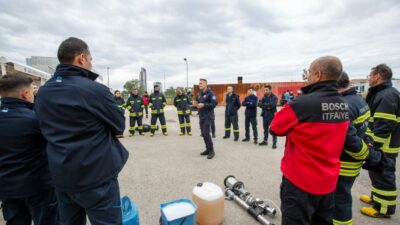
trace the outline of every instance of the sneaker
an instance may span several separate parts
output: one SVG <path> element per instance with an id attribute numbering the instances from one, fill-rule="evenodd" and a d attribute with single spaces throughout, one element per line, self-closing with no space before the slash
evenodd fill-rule
<path id="1" fill-rule="evenodd" d="M 202 156 L 204 156 L 209 154 L 209 151 L 207 150 L 204 151 L 199 154 Z"/>
<path id="2" fill-rule="evenodd" d="M 223 139 L 228 139 L 230 137 L 228 136 L 223 136 Z"/>
<path id="3" fill-rule="evenodd" d="M 262 141 L 263 142 L 259 143 L 259 146 L 267 146 L 268 144 L 268 142 Z"/>
<path id="4" fill-rule="evenodd" d="M 378 211 L 371 207 L 362 207 L 360 211 L 362 214 L 370 217 L 377 218 L 389 218 L 392 216 L 390 215 L 382 214 L 378 212 Z"/>
<path id="5" fill-rule="evenodd" d="M 373 201 L 370 196 L 366 195 L 360 195 L 359 199 L 363 202 L 370 205 L 373 205 Z"/>
<path id="6" fill-rule="evenodd" d="M 216 153 L 212 152 L 208 154 L 207 159 L 211 159 L 216 155 L 214 154 Z"/>
<path id="7" fill-rule="evenodd" d="M 243 142 L 247 142 L 251 140 L 248 138 L 246 138 L 241 141 Z"/>
<path id="8" fill-rule="evenodd" d="M 272 149 L 276 149 L 277 147 L 276 143 L 274 143 L 272 147 Z"/>

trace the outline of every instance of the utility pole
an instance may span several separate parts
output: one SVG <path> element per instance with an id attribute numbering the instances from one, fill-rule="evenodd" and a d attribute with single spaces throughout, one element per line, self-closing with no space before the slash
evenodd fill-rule
<path id="1" fill-rule="evenodd" d="M 188 89 L 188 59 L 186 58 L 184 58 L 184 60 L 186 63 L 186 92 Z"/>
<path id="2" fill-rule="evenodd" d="M 108 85 L 107 85 L 109 89 L 110 87 L 110 80 L 109 71 L 110 67 L 107 67 L 107 73 L 108 81 Z"/>

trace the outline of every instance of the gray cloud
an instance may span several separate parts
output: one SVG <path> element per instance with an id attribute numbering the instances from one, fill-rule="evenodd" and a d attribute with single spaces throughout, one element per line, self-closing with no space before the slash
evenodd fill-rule
<path id="1" fill-rule="evenodd" d="M 198 78 L 203 77 L 207 78 L 212 82 L 236 82 L 236 76 L 243 75 L 246 82 L 253 82 L 299 80 L 303 68 L 307 67 L 312 60 L 321 55 L 336 55 L 341 58 L 349 74 L 354 77 L 364 77 L 373 65 L 384 62 L 390 64 L 398 78 L 400 70 L 400 2 L 395 0 L 382 1 L 364 0 L 334 1 L 324 2 L 316 0 L 290 1 L 233 0 L 227 1 L 187 1 L 183 0 L 129 1 L 122 2 L 117 0 L 101 1 L 89 0 L 85 1 L 73 0 L 69 1 L 5 0 L 0 2 L 0 54 L 14 60 L 24 62 L 24 58 L 34 55 L 55 56 L 59 43 L 70 35 L 84 39 L 90 45 L 96 71 L 105 75 L 107 66 L 111 67 L 111 87 L 121 88 L 126 80 L 138 77 L 140 67 L 148 68 L 149 82 L 158 80 L 162 81 L 165 73 L 168 86 L 182 86 L 186 84 L 184 56 L 189 59 L 190 84 L 197 83 Z"/>

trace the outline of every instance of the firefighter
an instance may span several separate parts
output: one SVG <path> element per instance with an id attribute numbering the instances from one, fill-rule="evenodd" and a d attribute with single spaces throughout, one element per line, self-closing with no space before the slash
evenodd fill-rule
<path id="1" fill-rule="evenodd" d="M 143 109 L 145 108 L 142 97 L 138 95 L 138 91 L 137 88 L 132 88 L 130 97 L 128 99 L 125 107 L 129 110 L 130 114 L 130 124 L 129 135 L 130 137 L 134 136 L 136 130 L 138 130 L 139 134 L 144 137 L 143 128 Z M 137 126 L 136 128 L 136 124 L 137 122 Z"/>
<path id="2" fill-rule="evenodd" d="M 92 71 L 92 58 L 87 43 L 77 38 L 72 37 L 63 41 L 59 47 L 57 55 L 60 63 L 57 67 L 53 78 L 49 79 L 39 90 L 35 107 L 41 130 L 48 143 L 46 149 L 52 181 L 52 185 L 56 188 L 57 197 L 59 205 L 59 217 L 63 225 L 85 225 L 88 217 L 91 224 L 122 224 L 122 215 L 120 205 L 120 194 L 118 176 L 128 159 L 129 153 L 115 136 L 123 132 L 125 125 L 124 111 L 118 107 L 113 95 L 107 86 L 95 81 L 99 75 Z"/>
<path id="3" fill-rule="evenodd" d="M 214 147 L 210 133 L 211 128 L 212 124 L 215 119 L 214 108 L 217 106 L 216 97 L 214 94 L 207 86 L 207 79 L 200 79 L 199 84 L 199 88 L 200 90 L 199 94 L 197 107 L 199 110 L 200 127 L 202 136 L 206 145 L 206 150 L 199 154 L 203 156 L 207 155 L 207 159 L 212 159 L 215 155 Z"/>
<path id="4" fill-rule="evenodd" d="M 368 79 L 370 87 L 366 99 L 370 108 L 371 113 L 366 134 L 374 148 L 380 149 L 383 153 L 386 159 L 386 165 L 382 171 L 377 171 L 369 170 L 369 174 L 372 184 L 371 196 L 361 194 L 360 200 L 368 204 L 372 205 L 372 207 L 365 207 L 361 208 L 361 213 L 368 216 L 376 218 L 381 217 L 387 218 L 395 213 L 397 193 L 395 170 L 396 159 L 400 149 L 400 96 L 398 91 L 392 87 L 392 69 L 385 64 L 379 64 L 371 69 Z"/>
<path id="5" fill-rule="evenodd" d="M 254 91 L 252 87 L 248 88 L 247 96 L 244 100 L 242 104 L 242 105 L 246 107 L 245 114 L 245 137 L 246 138 L 241 141 L 246 142 L 250 141 L 250 124 L 251 124 L 253 132 L 254 144 L 257 144 L 258 142 L 257 120 L 256 118 L 257 114 L 257 110 L 258 100 L 257 96 L 254 93 Z"/>
<path id="6" fill-rule="evenodd" d="M 114 93 L 115 101 L 116 101 L 119 108 L 124 109 L 125 109 L 125 102 L 124 100 L 121 96 L 121 94 L 119 90 L 116 90 Z"/>
<path id="7" fill-rule="evenodd" d="M 10 74 L 8 75 L 0 76 L 0 94 L 1 98 L 0 117 L 0 199 L 4 219 L 7 225 L 26 225 L 34 223 L 36 225 L 57 225 L 57 201 L 54 188 L 52 186 L 46 150 L 47 141 L 43 136 L 40 130 L 36 114 L 33 110 L 34 92 L 33 79 L 29 77 L 16 74 Z"/>
<path id="8" fill-rule="evenodd" d="M 343 72 L 338 82 L 338 90 L 349 105 L 349 113 L 350 125 L 346 136 L 345 147 L 342 152 L 340 159 L 341 160 L 340 164 L 341 164 L 339 176 L 334 196 L 335 200 L 335 207 L 333 221 L 333 225 L 352 225 L 352 200 L 351 189 L 356 179 L 360 172 L 363 163 L 369 156 L 369 152 L 367 144 L 363 141 L 370 114 L 369 108 L 367 104 L 361 97 L 357 95 L 357 91 L 354 87 L 350 87 L 350 81 L 347 73 Z"/>
<path id="9" fill-rule="evenodd" d="M 278 100 L 276 96 L 272 93 L 272 86 L 270 85 L 265 85 L 264 90 L 264 95 L 262 99 L 259 103 L 259 107 L 263 110 L 262 111 L 261 115 L 263 119 L 264 139 L 259 145 L 262 146 L 268 145 L 269 128 L 272 121 L 276 112 L 277 104 Z M 276 150 L 277 144 L 277 137 L 271 133 L 273 142 L 272 148 Z"/>
<path id="10" fill-rule="evenodd" d="M 226 98 L 225 119 L 225 136 L 223 136 L 223 139 L 226 139 L 230 137 L 231 129 L 231 123 L 233 127 L 234 141 L 238 141 L 239 137 L 238 115 L 238 111 L 241 106 L 240 99 L 239 95 L 238 95 L 233 92 L 233 87 L 228 85 L 227 90 Z"/>
<path id="11" fill-rule="evenodd" d="M 149 107 L 151 110 L 151 131 L 150 136 L 154 136 L 155 130 L 157 129 L 156 122 L 157 124 L 157 119 L 159 119 L 161 125 L 162 131 L 164 136 L 168 136 L 166 122 L 164 112 L 164 108 L 166 105 L 166 100 L 165 96 L 161 93 L 160 92 L 160 88 L 158 85 L 154 85 L 154 93 L 151 94 L 149 98 Z"/>
<path id="12" fill-rule="evenodd" d="M 179 122 L 180 126 L 180 131 L 179 135 L 182 136 L 185 134 L 185 127 L 186 129 L 188 136 L 192 136 L 190 120 L 190 116 L 191 112 L 190 108 L 191 104 L 191 100 L 187 95 L 183 94 L 183 90 L 182 88 L 178 88 L 177 90 L 177 94 L 174 99 L 174 105 L 177 109 Z"/>
<path id="13" fill-rule="evenodd" d="M 337 90 L 337 82 L 342 72 L 342 63 L 337 57 L 327 56 L 316 59 L 311 63 L 307 77 L 308 85 L 302 88 L 304 94 L 284 105 L 282 109 L 276 114 L 271 124 L 271 133 L 280 136 L 286 136 L 285 152 L 281 162 L 281 169 L 283 176 L 280 193 L 281 199 L 282 225 L 308 225 L 312 224 L 325 225 L 331 225 L 333 220 L 334 202 L 334 193 L 340 169 L 340 157 L 349 125 L 348 105 Z"/>

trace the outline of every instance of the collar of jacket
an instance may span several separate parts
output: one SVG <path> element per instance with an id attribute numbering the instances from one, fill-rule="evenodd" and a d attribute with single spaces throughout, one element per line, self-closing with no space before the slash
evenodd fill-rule
<path id="1" fill-rule="evenodd" d="M 337 92 L 337 90 L 338 86 L 337 81 L 332 80 L 328 80 L 326 81 L 322 81 L 306 86 L 301 88 L 302 92 L 305 94 L 306 94 L 319 91 L 333 91 Z"/>
<path id="2" fill-rule="evenodd" d="M 352 95 L 356 95 L 357 93 L 357 89 L 356 91 L 355 87 L 352 87 L 348 89 L 343 92 L 342 91 L 342 96 Z"/>
<path id="3" fill-rule="evenodd" d="M 6 97 L 1 99 L 1 107 L 15 108 L 24 107 L 22 108 L 27 108 L 32 110 L 34 106 L 34 104 L 30 102 L 28 102 L 24 100 L 10 97 Z"/>
<path id="4" fill-rule="evenodd" d="M 140 95 L 135 95 L 131 94 L 131 96 L 135 98 L 139 96 Z"/>
<path id="5" fill-rule="evenodd" d="M 377 93 L 382 90 L 387 88 L 392 87 L 392 83 L 391 80 L 389 80 L 385 82 L 376 86 L 372 87 L 369 88 L 368 93 L 366 99 L 367 102 Z"/>
<path id="6" fill-rule="evenodd" d="M 95 80 L 96 80 L 99 75 L 95 73 L 85 69 L 81 67 L 76 66 L 69 64 L 59 64 L 57 67 L 55 74 L 55 76 L 82 76 L 94 81 Z"/>
<path id="7" fill-rule="evenodd" d="M 206 94 L 210 92 L 210 89 L 208 88 L 204 91 L 200 91 L 201 94 Z"/>

